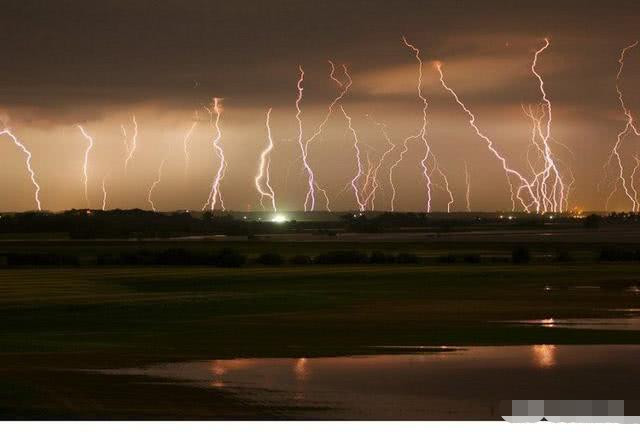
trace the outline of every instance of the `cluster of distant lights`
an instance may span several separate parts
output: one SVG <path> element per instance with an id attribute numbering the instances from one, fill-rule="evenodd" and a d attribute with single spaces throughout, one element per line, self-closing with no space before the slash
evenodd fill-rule
<path id="1" fill-rule="evenodd" d="M 276 214 L 271 217 L 272 218 L 268 218 L 265 220 L 275 223 L 280 224 L 284 223 L 289 222 L 289 220 L 285 215 L 281 214 Z M 248 216 L 243 216 L 243 220 L 248 220 Z M 258 221 L 262 221 L 262 217 L 258 217 L 257 219 Z"/>
<path id="2" fill-rule="evenodd" d="M 427 115 L 428 101 L 423 92 L 423 62 L 419 49 L 403 36 L 402 41 L 415 57 L 418 66 L 416 88 L 418 101 L 421 105 L 421 121 L 415 132 L 402 140 L 402 146 L 389 139 L 386 125 L 374 121 L 381 131 L 389 147 L 373 165 L 367 158 L 369 166 L 365 168 L 359 138 L 343 102 L 353 82 L 346 64 L 341 67 L 342 78 L 337 77 L 335 64 L 329 60 L 330 69 L 329 78 L 337 87 L 337 93 L 328 106 L 321 122 L 311 129 L 312 133 L 304 136 L 302 113 L 304 68 L 298 65 L 297 96 L 295 102 L 299 144 L 304 172 L 307 177 L 304 211 L 316 211 L 317 196 L 323 195 L 326 211 L 331 211 L 329 193 L 322 186 L 313 169 L 310 159 L 312 144 L 322 133 L 330 117 L 336 112 L 341 112 L 352 137 L 355 163 L 355 175 L 346 186 L 352 189 L 357 209 L 361 212 L 374 211 L 377 191 L 381 188 L 378 173 L 387 156 L 391 157 L 387 178 L 391 193 L 389 209 L 395 211 L 396 189 L 394 171 L 403 160 L 411 142 L 421 142 L 425 153 L 419 164 L 426 185 L 425 198 L 425 212 L 432 210 L 432 188 L 439 188 L 449 195 L 446 211 L 451 212 L 455 201 L 446 173 L 440 165 L 427 136 Z M 524 212 L 543 214 L 568 212 L 569 195 L 575 180 L 570 168 L 557 158 L 550 145 L 556 142 L 551 135 L 552 109 L 543 78 L 537 69 L 538 59 L 550 45 L 550 40 L 546 37 L 542 46 L 536 50 L 530 69 L 538 84 L 541 96 L 538 103 L 528 108 L 523 107 L 525 114 L 532 122 L 531 141 L 526 154 L 529 174 L 515 170 L 495 146 L 494 142 L 477 124 L 476 116 L 445 79 L 442 61 L 434 62 L 440 83 L 466 115 L 471 128 L 502 166 L 509 189 L 513 213 L 519 205 Z M 618 166 L 618 173 L 607 201 L 617 192 L 619 183 L 630 201 L 634 212 L 640 210 L 640 200 L 635 185 L 635 174 L 640 171 L 640 158 L 635 157 L 636 165 L 629 178 L 625 175 L 619 148 L 624 137 L 629 134 L 640 136 L 630 109 L 626 106 L 620 84 L 625 55 L 637 46 L 637 41 L 622 50 L 616 82 L 618 98 L 626 119 L 625 127 L 620 131 L 605 168 L 615 159 Z M 224 152 L 222 129 L 220 125 L 222 112 L 222 99 L 216 97 L 210 106 L 203 107 L 209 114 L 209 124 L 213 132 L 212 149 L 217 159 L 209 195 L 201 210 L 226 210 L 221 187 L 228 167 Z M 278 212 L 276 193 L 270 183 L 271 152 L 274 148 L 270 123 L 271 108 L 267 109 L 265 125 L 267 146 L 261 152 L 254 183 L 263 211 L 268 209 L 274 213 L 270 220 L 276 223 L 287 223 L 287 218 Z M 3 126 L 0 136 L 8 136 L 24 154 L 26 167 L 35 189 L 34 199 L 38 210 L 42 210 L 39 182 L 31 164 L 32 155 L 23 142 L 8 128 Z M 82 181 L 86 205 L 90 207 L 88 188 L 90 172 L 89 156 L 94 146 L 94 139 L 82 125 L 77 126 L 87 143 L 83 153 Z M 133 132 L 129 133 L 123 124 L 121 128 L 125 148 L 124 175 L 138 148 L 138 124 L 134 114 L 131 119 Z M 156 211 L 153 195 L 162 180 L 162 172 L 168 156 L 164 156 L 159 166 L 156 177 L 149 187 L 147 200 L 151 210 Z M 196 119 L 187 130 L 183 140 L 185 171 L 187 176 L 190 158 L 189 145 L 199 119 L 196 111 Z M 471 183 L 468 163 L 464 160 L 466 210 L 471 211 L 470 197 Z M 102 178 L 102 210 L 107 208 L 107 176 Z M 510 215 L 505 218 L 512 221 L 516 216 Z M 535 158 L 529 157 L 532 148 Z"/>

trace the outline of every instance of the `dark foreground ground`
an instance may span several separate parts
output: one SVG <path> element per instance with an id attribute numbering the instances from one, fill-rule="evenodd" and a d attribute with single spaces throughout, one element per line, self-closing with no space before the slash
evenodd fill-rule
<path id="1" fill-rule="evenodd" d="M 297 265 L 263 266 L 251 260 L 267 250 L 285 255 L 322 253 L 337 246 L 323 242 L 261 242 L 257 245 L 224 244 L 249 255 L 249 263 L 240 269 L 196 266 L 98 266 L 91 264 L 66 267 L 6 267 L 0 270 L 0 418 L 177 418 L 288 418 L 295 408 L 253 404 L 217 388 L 191 388 L 156 379 L 81 373 L 79 369 L 137 367 L 158 362 L 253 357 L 304 357 L 384 353 L 382 346 L 403 346 L 553 344 L 640 344 L 640 333 L 633 331 L 570 329 L 512 325 L 498 321 L 615 316 L 616 310 L 640 308 L 640 295 L 629 289 L 640 284 L 639 263 L 602 263 L 598 258 L 601 243 L 582 241 L 550 244 L 530 241 L 531 263 L 518 265 L 508 262 L 514 245 L 503 242 L 457 242 L 359 243 L 339 246 L 364 250 L 408 251 L 422 258 L 418 264 Z M 140 248 L 140 244 L 85 242 L 81 243 L 7 242 L 2 251 L 57 249 L 93 257 L 105 249 Z M 480 255 L 479 264 L 438 258 L 451 253 Z M 220 241 L 181 243 L 181 247 L 203 249 L 222 247 Z M 561 247 L 563 260 L 554 259 Z M 164 247 L 157 242 L 143 247 Z"/>

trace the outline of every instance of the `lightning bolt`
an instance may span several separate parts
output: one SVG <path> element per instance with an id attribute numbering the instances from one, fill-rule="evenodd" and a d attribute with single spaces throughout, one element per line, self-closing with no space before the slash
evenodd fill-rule
<path id="1" fill-rule="evenodd" d="M 227 164 L 223 150 L 220 144 L 222 137 L 222 132 L 220 127 L 221 109 L 221 98 L 213 98 L 213 113 L 208 109 L 211 116 L 215 113 L 215 118 L 214 127 L 216 131 L 216 134 L 213 141 L 214 150 L 220 161 L 220 163 L 211 187 L 209 197 L 203 208 L 204 211 L 209 205 L 211 211 L 215 210 L 216 205 L 219 201 L 221 210 L 226 211 L 220 189 L 221 182 L 225 175 Z"/>
<path id="2" fill-rule="evenodd" d="M 31 164 L 32 154 L 26 147 L 9 129 L 6 128 L 0 131 L 0 136 L 5 135 L 9 137 L 13 142 L 24 154 L 26 156 L 25 161 L 26 167 L 29 173 L 31 181 L 34 186 L 35 190 L 34 197 L 38 211 L 41 211 L 42 209 L 41 203 L 39 197 L 40 187 L 36 179 L 35 173 L 33 169 Z"/>
<path id="3" fill-rule="evenodd" d="M 183 139 L 184 162 L 185 166 L 185 179 L 187 176 L 189 167 L 190 159 L 189 146 L 192 136 L 197 125 L 199 121 L 199 115 L 197 109 L 195 112 L 195 119 L 192 123 L 191 126 L 187 131 Z"/>
<path id="4" fill-rule="evenodd" d="M 259 161 L 258 172 L 254 180 L 255 186 L 260 196 L 260 204 L 264 210 L 265 207 L 263 202 L 265 197 L 271 201 L 273 213 L 277 211 L 274 191 L 270 184 L 270 154 L 274 147 L 271 130 L 270 121 L 270 117 L 272 112 L 272 108 L 269 108 L 266 115 L 266 122 L 265 122 L 267 133 L 267 140 L 268 144 L 266 148 L 261 152 Z M 263 189 L 262 184 L 262 179 L 265 178 L 265 186 L 267 190 Z"/>
<path id="5" fill-rule="evenodd" d="M 85 150 L 83 164 L 83 173 L 84 193 L 86 202 L 88 209 L 90 206 L 90 202 L 88 194 L 88 163 L 89 155 L 93 147 L 94 143 L 93 139 L 80 124 L 75 125 L 80 131 L 83 136 L 87 141 L 87 146 Z"/>
<path id="6" fill-rule="evenodd" d="M 447 203 L 447 213 L 450 213 L 453 205 L 455 201 L 446 175 L 438 165 L 435 165 L 435 171 L 439 174 L 442 179 L 444 183 L 444 188 L 447 193 L 449 196 L 449 200 Z"/>
<path id="7" fill-rule="evenodd" d="M 106 179 L 106 175 L 102 180 L 102 190 L 103 194 L 102 207 L 102 211 L 106 211 L 107 199 Z"/>
<path id="8" fill-rule="evenodd" d="M 532 207 L 539 211 L 540 205 L 532 186 L 523 175 L 508 166 L 506 159 L 495 149 L 493 141 L 480 130 L 476 124 L 476 117 L 462 101 L 453 89 L 447 85 L 445 81 L 441 62 L 436 62 L 435 65 L 439 73 L 439 77 L 441 84 L 454 98 L 457 103 L 467 115 L 469 119 L 469 123 L 475 132 L 486 144 L 491 153 L 499 160 L 506 175 L 511 189 L 513 191 L 511 182 L 509 176 L 515 177 L 521 182 L 517 192 L 517 197 L 526 211 L 530 212 Z M 529 195 L 529 202 L 527 203 L 521 195 L 523 189 L 527 191 Z"/>
<path id="9" fill-rule="evenodd" d="M 630 176 L 630 188 L 632 189 L 633 193 L 633 197 L 635 202 L 638 202 L 638 192 L 635 185 L 636 181 L 635 182 L 635 177 L 637 172 L 640 167 L 640 160 L 637 155 L 634 155 L 634 158 L 635 164 Z"/>
<path id="10" fill-rule="evenodd" d="M 468 165 L 469 164 L 465 161 L 464 165 L 465 169 L 465 174 L 466 192 L 465 196 L 466 200 L 466 205 L 467 213 L 471 211 L 470 197 L 471 193 L 471 184 L 470 173 Z"/>
<path id="11" fill-rule="evenodd" d="M 134 131 L 131 142 L 131 146 L 127 146 L 128 152 L 127 156 L 125 160 L 125 173 L 129 163 L 132 159 L 137 149 L 138 125 L 134 114 L 132 117 L 132 122 L 134 126 Z M 124 135 L 126 141 L 126 131 L 123 126 Z"/>
<path id="12" fill-rule="evenodd" d="M 372 188 L 365 200 L 365 205 L 369 202 L 371 211 L 375 210 L 376 191 L 379 187 L 378 180 L 378 173 L 386 158 L 395 150 L 396 146 L 391 139 L 388 134 L 386 125 L 382 123 L 373 122 L 379 127 L 384 138 L 388 146 L 384 153 L 381 156 L 378 162 L 373 169 L 372 176 Z"/>
<path id="13" fill-rule="evenodd" d="M 325 200 L 325 208 L 327 212 L 331 212 L 332 211 L 330 207 L 330 201 L 327 192 L 324 188 L 320 187 L 317 183 L 315 185 L 316 189 L 322 193 Z"/>
<path id="14" fill-rule="evenodd" d="M 627 107 L 624 98 L 623 92 L 620 85 L 623 71 L 626 54 L 631 50 L 638 46 L 639 41 L 635 41 L 634 43 L 627 46 L 622 49 L 619 59 L 618 58 L 619 68 L 616 77 L 616 90 L 621 107 L 626 119 L 625 126 L 618 132 L 614 146 L 605 165 L 604 170 L 610 164 L 613 158 L 616 160 L 618 169 L 618 177 L 615 183 L 614 188 L 606 200 L 606 209 L 610 200 L 617 190 L 617 184 L 620 183 L 627 198 L 631 201 L 632 207 L 632 211 L 637 212 L 640 208 L 640 204 L 635 195 L 632 195 L 627 186 L 627 182 L 624 175 L 624 170 L 622 160 L 619 149 L 625 136 L 631 131 L 637 136 L 640 134 L 635 125 L 634 119 L 631 112 Z"/>
<path id="15" fill-rule="evenodd" d="M 409 151 L 408 144 L 410 140 L 415 138 L 415 136 L 410 136 L 405 138 L 402 145 L 402 148 L 397 158 L 394 163 L 390 166 L 389 173 L 389 181 L 392 192 L 390 202 L 390 208 L 391 212 L 395 212 L 395 208 L 396 188 L 393 175 L 395 170 L 402 161 L 405 154 Z"/>
<path id="16" fill-rule="evenodd" d="M 359 144 L 359 139 L 357 133 L 352 125 L 352 118 L 347 114 L 342 105 L 339 106 L 343 114 L 347 121 L 348 127 L 352 135 L 353 139 L 353 144 L 355 152 L 356 158 L 357 170 L 356 174 L 351 181 L 351 185 L 355 195 L 356 201 L 360 211 L 365 211 L 365 204 L 360 196 L 360 192 L 357 184 L 359 179 L 363 172 L 362 167 Z"/>
<path id="17" fill-rule="evenodd" d="M 310 201 L 310 208 L 312 212 L 315 206 L 315 192 L 314 190 L 315 182 L 313 170 L 309 164 L 307 157 L 307 153 L 303 139 L 303 127 L 301 115 L 303 114 L 300 105 L 303 98 L 303 89 L 302 84 L 304 80 L 304 69 L 299 64 L 299 78 L 297 82 L 297 96 L 295 104 L 296 108 L 296 117 L 298 125 L 298 142 L 301 152 L 302 160 L 304 168 L 307 173 L 308 181 L 308 192 L 307 192 L 304 204 L 304 212 L 308 211 L 309 207 L 309 199 Z"/>
<path id="18" fill-rule="evenodd" d="M 323 119 L 316 128 L 313 134 L 305 140 L 303 139 L 302 112 L 300 106 L 303 96 L 303 89 L 302 85 L 304 78 L 304 70 L 299 66 L 300 75 L 297 84 L 296 117 L 298 124 L 298 141 L 301 152 L 304 169 L 307 173 L 308 181 L 308 190 L 305 197 L 304 208 L 305 211 L 313 211 L 315 208 L 315 190 L 318 184 L 308 158 L 310 145 L 321 135 L 336 106 L 347 93 L 352 84 L 352 80 L 346 65 L 342 65 L 343 72 L 347 78 L 347 82 L 345 84 L 335 76 L 335 65 L 331 60 L 327 60 L 330 66 L 329 78 L 336 83 L 341 90 L 329 105 Z M 324 190 L 325 200 L 329 198 Z M 327 210 L 329 207 L 329 203 L 327 203 Z"/>
<path id="19" fill-rule="evenodd" d="M 157 211 L 152 196 L 154 190 L 159 184 L 161 182 L 163 169 L 167 159 L 166 158 L 162 160 L 158 170 L 156 179 L 154 181 L 149 188 L 147 200 L 151 207 L 152 211 L 156 212 Z"/>
<path id="20" fill-rule="evenodd" d="M 121 132 L 123 137 L 123 141 L 125 149 L 125 159 L 129 152 L 129 147 L 127 133 L 125 126 L 122 123 L 120 127 L 121 128 Z"/>
<path id="21" fill-rule="evenodd" d="M 564 196 L 565 186 L 554 159 L 550 144 L 552 119 L 552 108 L 551 103 L 546 93 L 543 79 L 536 69 L 538 58 L 550 45 L 549 39 L 545 37 L 543 46 L 535 52 L 534 58 L 531 66 L 531 70 L 539 82 L 539 88 L 542 95 L 542 105 L 546 110 L 545 114 L 546 120 L 546 124 L 544 128 L 541 127 L 542 121 L 537 123 L 539 136 L 542 140 L 543 154 L 545 162 L 545 168 L 541 175 L 541 187 L 543 208 L 544 212 L 550 211 L 557 212 L 563 210 Z M 552 186 L 547 185 L 550 180 L 552 182 Z"/>
<path id="22" fill-rule="evenodd" d="M 374 167 L 370 155 L 370 151 L 366 151 L 366 158 L 367 166 L 364 184 L 362 188 L 362 196 L 365 197 L 364 203 L 365 209 L 368 203 L 366 197 L 368 197 L 367 191 L 369 191 L 369 186 L 373 187 L 375 184 L 373 180 L 373 169 Z"/>
<path id="23" fill-rule="evenodd" d="M 423 173 L 426 183 L 427 194 L 426 211 L 431 212 L 431 190 L 432 182 L 428 168 L 428 160 L 430 156 L 432 156 L 431 148 L 428 142 L 426 134 L 428 102 L 422 92 L 423 62 L 420 56 L 420 50 L 406 40 L 404 36 L 401 38 L 405 45 L 413 51 L 418 64 L 417 94 L 423 106 L 422 111 L 422 124 L 418 135 L 410 137 L 411 139 L 420 138 L 425 148 L 425 155 L 420 163 L 423 169 Z"/>

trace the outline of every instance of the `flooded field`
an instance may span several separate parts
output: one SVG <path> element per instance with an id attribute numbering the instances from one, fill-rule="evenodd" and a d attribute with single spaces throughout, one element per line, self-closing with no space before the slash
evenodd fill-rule
<path id="1" fill-rule="evenodd" d="M 637 264 L 567 264 L 487 265 L 249 266 L 243 269 L 175 266 L 120 266 L 40 268 L 8 268 L 0 271 L 0 308 L 6 330 L 0 336 L 0 419 L 249 419 L 500 419 L 500 401 L 515 399 L 637 399 L 640 377 L 636 372 L 640 349 L 640 296 L 630 289 L 638 286 Z"/>
<path id="2" fill-rule="evenodd" d="M 531 345 L 515 346 L 470 347 L 422 353 L 406 354 L 315 358 L 278 358 L 215 360 L 158 364 L 140 368 L 94 370 L 99 374 L 135 376 L 171 381 L 182 385 L 214 388 L 231 393 L 244 400 L 262 405 L 286 406 L 295 410 L 285 415 L 299 418 L 348 419 L 498 419 L 500 400 L 526 399 L 634 399 L 640 387 L 640 377 L 637 373 L 637 360 L 640 356 L 640 346 L 601 345 L 597 346 Z M 162 397 L 162 391 L 171 391 L 171 387 L 158 387 L 158 397 Z"/>

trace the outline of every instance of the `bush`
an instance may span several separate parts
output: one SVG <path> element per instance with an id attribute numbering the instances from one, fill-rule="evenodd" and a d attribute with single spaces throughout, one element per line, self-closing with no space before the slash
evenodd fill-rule
<path id="1" fill-rule="evenodd" d="M 297 265 L 308 265 L 312 264 L 313 261 L 311 257 L 307 255 L 296 255 L 292 257 L 289 259 L 290 264 Z"/>
<path id="2" fill-rule="evenodd" d="M 383 264 L 390 263 L 394 261 L 394 257 L 392 255 L 388 255 L 381 251 L 376 251 L 372 252 L 369 258 L 369 262 L 372 264 Z"/>
<path id="3" fill-rule="evenodd" d="M 585 228 L 591 229 L 595 229 L 599 228 L 600 224 L 602 218 L 600 216 L 593 214 L 590 215 L 583 219 L 583 224 Z"/>
<path id="4" fill-rule="evenodd" d="M 280 254 L 273 252 L 262 253 L 258 258 L 258 263 L 269 266 L 277 266 L 281 265 L 285 262 L 283 258 Z"/>
<path id="5" fill-rule="evenodd" d="M 396 263 L 401 264 L 417 264 L 419 261 L 418 256 L 412 253 L 399 253 L 395 258 Z"/>
<path id="6" fill-rule="evenodd" d="M 152 265 L 156 264 L 156 258 L 150 251 L 146 250 L 142 250 L 134 252 L 122 252 L 120 255 L 120 262 L 124 265 Z"/>
<path id="7" fill-rule="evenodd" d="M 53 266 L 74 265 L 78 265 L 78 257 L 61 254 L 51 253 L 10 253 L 5 256 L 6 265 L 13 266 Z"/>
<path id="8" fill-rule="evenodd" d="M 567 250 L 557 250 L 555 254 L 553 260 L 556 262 L 570 262 L 574 260 Z"/>
<path id="9" fill-rule="evenodd" d="M 172 248 L 159 252 L 156 258 L 157 264 L 162 265 L 185 265 L 194 264 L 194 258 L 190 252 L 185 249 L 179 248 Z"/>
<path id="10" fill-rule="evenodd" d="M 97 265 L 118 265 L 122 264 L 119 255 L 113 254 L 99 254 L 97 257 Z"/>
<path id="11" fill-rule="evenodd" d="M 223 249 L 219 254 L 217 258 L 217 265 L 220 267 L 234 268 L 243 266 L 247 262 L 247 257 L 231 249 Z"/>
<path id="12" fill-rule="evenodd" d="M 455 255 L 451 254 L 446 254 L 448 255 L 442 255 L 437 258 L 437 261 L 440 263 L 447 264 L 451 264 L 456 262 L 457 261 L 457 257 Z"/>
<path id="13" fill-rule="evenodd" d="M 622 247 L 616 247 L 610 246 L 604 248 L 601 250 L 599 259 L 602 261 L 634 261 L 640 259 L 640 251 Z"/>
<path id="14" fill-rule="evenodd" d="M 494 256 L 490 258 L 490 262 L 493 263 L 509 263 L 510 261 L 511 260 L 507 257 L 499 256 Z"/>
<path id="15" fill-rule="evenodd" d="M 517 264 L 522 264 L 529 263 L 531 259 L 530 251 L 527 247 L 523 246 L 518 246 L 513 249 L 512 254 L 512 263 Z"/>
<path id="16" fill-rule="evenodd" d="M 321 264 L 359 264 L 367 262 L 367 255 L 359 251 L 349 250 L 343 251 L 333 251 L 323 254 L 316 256 L 314 262 Z"/>
<path id="17" fill-rule="evenodd" d="M 476 264 L 481 262 L 481 258 L 479 254 L 467 254 L 463 256 L 463 259 L 464 263 L 471 264 Z"/>

